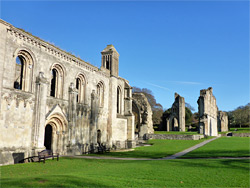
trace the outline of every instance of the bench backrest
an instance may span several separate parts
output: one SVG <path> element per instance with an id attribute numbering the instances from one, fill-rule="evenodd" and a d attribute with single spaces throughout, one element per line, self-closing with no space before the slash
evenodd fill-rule
<path id="1" fill-rule="evenodd" d="M 40 152 L 38 152 L 38 156 L 46 156 L 44 157 L 49 156 L 53 155 L 53 154 L 52 150 L 44 150 Z"/>

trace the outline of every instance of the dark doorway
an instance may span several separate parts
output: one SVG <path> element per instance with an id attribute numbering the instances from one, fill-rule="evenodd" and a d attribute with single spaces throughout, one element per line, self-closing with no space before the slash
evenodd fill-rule
<path id="1" fill-rule="evenodd" d="M 97 143 L 100 144 L 101 144 L 101 131 L 99 129 L 97 132 Z"/>
<path id="2" fill-rule="evenodd" d="M 44 142 L 44 146 L 45 146 L 47 150 L 51 150 L 52 138 L 52 126 L 48 124 L 47 126 L 46 124 L 45 133 Z"/>
<path id="3" fill-rule="evenodd" d="M 24 153 L 13 153 L 12 155 L 14 160 L 14 164 L 21 163 L 23 163 L 24 155 Z"/>

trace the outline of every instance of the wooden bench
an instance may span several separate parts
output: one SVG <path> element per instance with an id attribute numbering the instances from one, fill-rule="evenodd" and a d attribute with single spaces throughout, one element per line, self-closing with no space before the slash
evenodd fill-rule
<path id="1" fill-rule="evenodd" d="M 40 164 L 40 161 L 44 161 L 42 162 L 45 163 L 46 158 L 52 158 L 54 161 L 55 156 L 56 157 L 58 162 L 59 158 L 59 154 L 57 153 L 53 153 L 53 151 L 51 150 L 44 150 L 40 152 L 38 152 L 38 156 L 39 162 Z"/>
<path id="2" fill-rule="evenodd" d="M 102 144 L 99 144 L 98 149 L 98 153 L 110 152 L 110 148 L 107 148 L 106 145 Z"/>

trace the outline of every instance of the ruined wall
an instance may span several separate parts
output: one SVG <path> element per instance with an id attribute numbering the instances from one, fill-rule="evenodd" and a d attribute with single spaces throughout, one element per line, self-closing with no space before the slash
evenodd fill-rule
<path id="1" fill-rule="evenodd" d="M 216 103 L 216 99 L 213 94 L 213 90 L 210 86 L 208 89 L 201 90 L 200 92 L 200 96 L 197 102 L 198 103 L 199 123 L 199 132 L 202 134 L 210 136 L 216 136 L 218 135 L 217 118 L 218 109 Z"/>
<path id="2" fill-rule="evenodd" d="M 218 114 L 218 131 L 221 132 L 227 132 L 228 130 L 228 117 L 226 112 L 219 111 Z"/>
<path id="3" fill-rule="evenodd" d="M 111 146 L 119 141 L 121 147 L 127 147 L 129 143 L 134 142 L 134 138 L 131 133 L 133 129 L 132 99 L 131 94 L 125 99 L 125 90 L 131 93 L 131 88 L 126 80 L 118 76 L 118 71 L 119 55 L 113 45 L 108 45 L 102 52 L 103 58 L 101 70 L 98 68 L 40 39 L 1 20 L 0 21 L 0 29 L 1 33 L 0 40 L 0 116 L 0 164 L 14 163 L 14 159 L 12 154 L 20 152 L 26 157 L 37 154 L 37 152 L 44 149 L 46 130 L 47 125 L 52 126 L 52 140 L 51 149 L 62 154 L 80 154 L 83 152 L 96 147 L 99 132 L 101 142 Z M 22 63 L 23 69 L 23 74 L 18 79 L 16 73 L 17 61 L 17 56 Z M 109 59 L 109 67 L 103 67 L 108 63 L 104 61 Z M 116 69 L 113 71 L 108 70 L 112 67 Z M 128 147 L 134 147 L 130 143 Z M 119 112 L 117 109 L 119 105 Z"/>
<path id="4" fill-rule="evenodd" d="M 176 131 L 185 132 L 185 100 L 183 96 L 182 98 L 179 94 L 175 93 L 175 101 L 172 106 L 171 111 L 171 113 L 169 117 L 167 117 L 166 124 L 167 122 L 166 128 L 167 126 L 167 131 Z"/>
<path id="5" fill-rule="evenodd" d="M 145 134 L 152 134 L 154 133 L 152 117 L 152 110 L 150 105 L 146 97 L 143 93 L 133 93 L 132 97 L 133 99 L 133 114 L 134 112 L 137 119 L 138 120 L 135 120 L 136 125 L 135 126 L 135 130 L 137 125 L 137 132 L 136 133 L 140 136 L 138 137 L 143 138 Z"/>

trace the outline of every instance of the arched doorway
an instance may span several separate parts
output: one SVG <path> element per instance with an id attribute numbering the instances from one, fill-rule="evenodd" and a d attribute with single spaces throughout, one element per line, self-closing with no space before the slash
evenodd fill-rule
<path id="1" fill-rule="evenodd" d="M 139 108 L 135 102 L 133 100 L 132 105 L 132 112 L 135 118 L 134 121 L 134 126 L 135 134 L 139 134 L 140 130 L 141 121 L 140 112 Z"/>
<path id="2" fill-rule="evenodd" d="M 44 144 L 45 148 L 53 150 L 53 152 L 58 153 L 62 155 L 66 153 L 66 147 L 67 141 L 71 139 L 71 136 L 69 132 L 68 134 L 66 130 L 67 125 L 67 121 L 65 117 L 62 113 L 56 113 L 49 115 L 45 125 Z M 58 110 L 60 110 L 59 106 L 56 106 L 54 110 L 60 111 Z"/>
<path id="3" fill-rule="evenodd" d="M 174 117 L 172 120 L 172 130 L 174 131 L 178 131 L 179 127 L 178 129 L 178 120 Z"/>
<path id="4" fill-rule="evenodd" d="M 47 124 L 45 128 L 44 144 L 44 146 L 45 146 L 47 150 L 51 150 L 52 149 L 51 145 L 52 147 L 52 126 L 49 124 Z"/>

